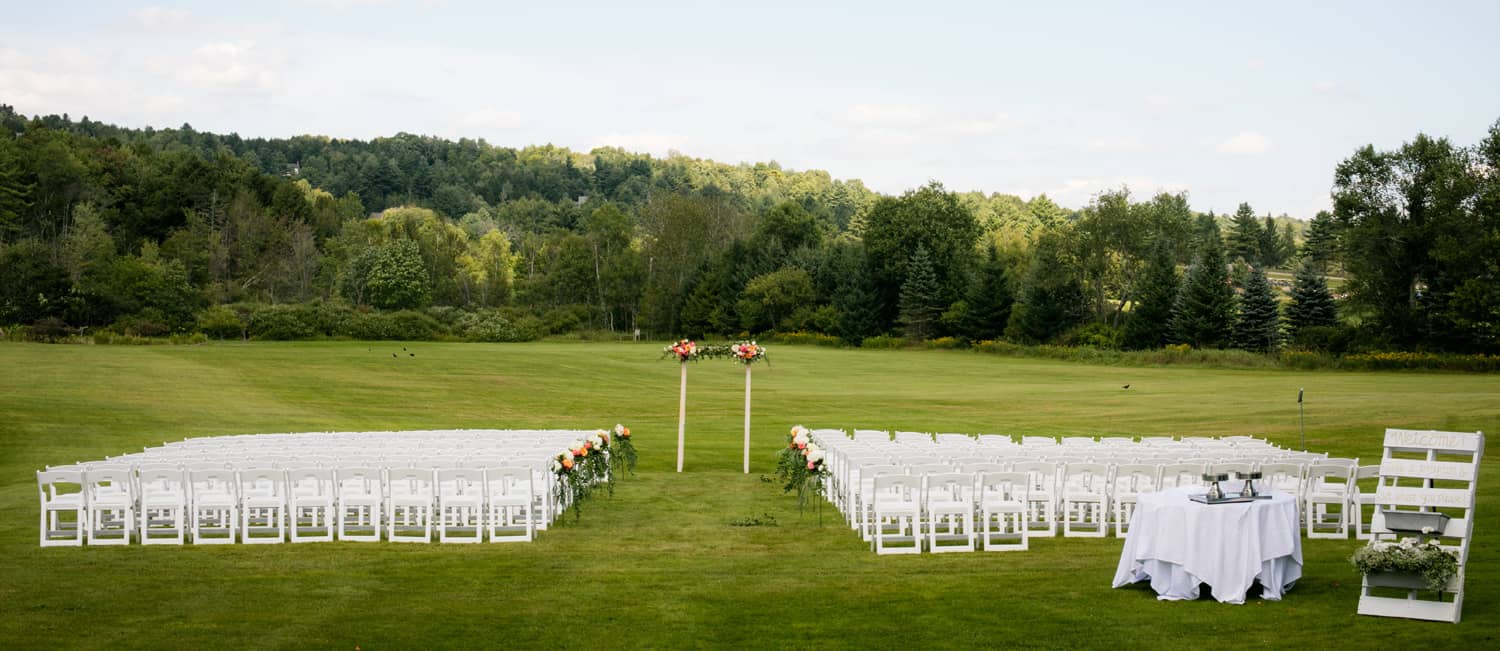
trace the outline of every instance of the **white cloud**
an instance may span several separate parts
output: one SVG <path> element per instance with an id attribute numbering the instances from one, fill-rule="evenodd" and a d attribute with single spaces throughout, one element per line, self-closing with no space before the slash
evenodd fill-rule
<path id="1" fill-rule="evenodd" d="M 1333 94 L 1338 88 L 1337 84 L 1332 80 L 1317 80 L 1313 85 L 1313 90 L 1317 93 L 1325 95 Z"/>
<path id="2" fill-rule="evenodd" d="M 1139 151 L 1145 148 L 1140 139 L 1133 136 L 1107 136 L 1094 139 L 1087 144 L 1090 149 L 1102 151 Z"/>
<path id="3" fill-rule="evenodd" d="M 130 23 L 139 28 L 149 31 L 180 31 L 188 27 L 192 21 L 192 16 L 187 10 L 157 6 L 150 6 L 132 11 L 129 15 Z"/>
<path id="4" fill-rule="evenodd" d="M 507 130 L 519 128 L 524 124 L 524 120 L 520 112 L 497 109 L 493 107 L 486 107 L 463 114 L 459 121 L 460 125 L 467 128 L 474 128 L 496 130 Z"/>
<path id="5" fill-rule="evenodd" d="M 397 4 L 392 0 L 303 0 L 304 3 L 331 9 L 340 10 L 368 7 L 383 6 L 391 6 Z"/>
<path id="6" fill-rule="evenodd" d="M 256 93 L 270 92 L 278 87 L 278 75 L 272 67 L 268 55 L 258 52 L 254 41 L 217 42 L 200 45 L 194 52 L 190 63 L 182 67 L 178 74 L 178 79 L 192 86 L 215 92 Z"/>
<path id="7" fill-rule="evenodd" d="M 1185 110 L 1190 107 L 1183 98 L 1174 95 L 1160 94 L 1152 94 L 1144 97 L 1142 101 L 1148 111 L 1156 113 L 1167 113 Z"/>
<path id="8" fill-rule="evenodd" d="M 1267 153 L 1271 149 L 1272 143 L 1265 135 L 1252 131 L 1242 131 L 1221 142 L 1217 146 L 1217 151 L 1222 154 L 1244 156 L 1255 156 Z"/>
<path id="9" fill-rule="evenodd" d="M 1011 125 L 1012 121 L 1008 114 L 1000 112 L 989 114 L 977 114 L 944 121 L 947 130 L 957 134 L 968 135 L 982 135 L 995 133 Z"/>
<path id="10" fill-rule="evenodd" d="M 1265 66 L 1265 61 L 1261 58 L 1252 58 L 1247 61 L 1247 67 L 1252 70 L 1262 70 Z"/>
<path id="11" fill-rule="evenodd" d="M 924 113 L 919 109 L 913 106 L 897 104 L 857 104 L 849 109 L 843 117 L 848 123 L 859 126 L 872 127 L 910 127 L 922 125 L 924 119 Z"/>

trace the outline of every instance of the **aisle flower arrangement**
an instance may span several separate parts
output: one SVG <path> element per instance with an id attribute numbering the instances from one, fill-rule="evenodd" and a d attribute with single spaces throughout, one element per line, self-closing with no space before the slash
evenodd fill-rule
<path id="1" fill-rule="evenodd" d="M 618 423 L 612 431 L 597 430 L 584 438 L 576 440 L 554 456 L 549 466 L 555 478 L 553 497 L 556 503 L 568 505 L 574 513 L 576 521 L 581 515 L 582 503 L 588 498 L 594 489 L 603 486 L 613 496 L 615 475 L 612 470 L 616 465 L 632 471 L 635 465 L 636 451 L 630 439 L 630 430 Z"/>
<path id="2" fill-rule="evenodd" d="M 822 496 L 824 487 L 824 479 L 827 473 L 826 453 L 811 440 L 809 429 L 797 424 L 791 430 L 787 439 L 788 445 L 779 453 L 776 475 L 783 483 L 783 492 L 797 491 L 799 509 L 804 509 L 810 494 Z"/>
<path id="3" fill-rule="evenodd" d="M 618 475 L 623 476 L 625 472 L 634 473 L 638 458 L 636 449 L 632 440 L 630 429 L 622 424 L 616 424 L 611 432 L 612 439 L 610 461 Z"/>
<path id="4" fill-rule="evenodd" d="M 1409 537 L 1401 540 L 1397 543 L 1372 543 L 1359 549 L 1351 556 L 1350 561 L 1361 573 L 1370 574 L 1387 572 L 1420 575 L 1431 590 L 1442 590 L 1459 570 L 1457 555 L 1439 546 L 1435 540 L 1420 541 Z"/>

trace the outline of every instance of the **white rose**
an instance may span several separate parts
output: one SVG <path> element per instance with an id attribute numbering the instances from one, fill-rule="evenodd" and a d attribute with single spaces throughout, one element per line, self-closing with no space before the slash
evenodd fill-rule
<path id="1" fill-rule="evenodd" d="M 820 450 L 815 450 L 807 455 L 807 460 L 810 462 L 821 462 L 825 457 L 825 453 Z"/>
<path id="2" fill-rule="evenodd" d="M 561 470 L 562 466 L 560 462 L 555 459 L 551 461 L 550 467 L 551 471 L 555 473 Z"/>
<path id="3" fill-rule="evenodd" d="M 574 460 L 574 455 L 571 450 L 565 450 L 562 454 L 563 458 L 567 460 Z"/>
<path id="4" fill-rule="evenodd" d="M 794 437 L 793 442 L 796 443 L 803 444 L 808 443 L 808 436 L 804 433 L 797 433 Z"/>
<path id="5" fill-rule="evenodd" d="M 575 450 L 583 448 L 584 444 L 584 440 L 575 440 L 569 447 L 570 450 Z"/>
<path id="6" fill-rule="evenodd" d="M 595 435 L 590 438 L 590 442 L 595 449 L 603 447 L 603 439 L 599 435 Z"/>
<path id="7" fill-rule="evenodd" d="M 1425 526 L 1421 528 L 1421 533 L 1426 534 L 1432 534 L 1434 530 L 1431 526 Z"/>

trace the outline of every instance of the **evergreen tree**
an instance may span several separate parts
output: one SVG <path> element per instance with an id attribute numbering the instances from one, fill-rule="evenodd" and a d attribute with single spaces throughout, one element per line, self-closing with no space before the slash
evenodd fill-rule
<path id="1" fill-rule="evenodd" d="M 1152 250 L 1148 268 L 1140 290 L 1139 299 L 1126 322 L 1123 345 L 1133 349 L 1151 349 L 1165 345 L 1171 337 L 1173 308 L 1181 282 L 1172 256 L 1171 247 L 1164 241 L 1158 241 Z"/>
<path id="2" fill-rule="evenodd" d="M 1294 336 L 1304 328 L 1318 326 L 1333 326 L 1337 324 L 1337 308 L 1324 278 L 1310 259 L 1300 267 L 1295 277 L 1292 294 L 1292 300 L 1287 307 L 1286 314 L 1289 331 Z"/>
<path id="3" fill-rule="evenodd" d="M 924 246 L 919 245 L 908 263 L 905 282 L 901 285 L 899 305 L 899 321 L 907 338 L 916 342 L 930 338 L 942 310 L 941 291 L 929 254 Z"/>
<path id="4" fill-rule="evenodd" d="M 839 280 L 833 302 L 838 312 L 837 335 L 852 345 L 858 345 L 866 338 L 880 333 L 882 308 L 878 291 L 861 247 L 855 245 L 842 247 L 836 255 L 834 264 Z"/>
<path id="5" fill-rule="evenodd" d="M 1011 312 L 1014 298 L 1005 266 L 999 256 L 998 249 L 992 245 L 989 249 L 987 257 L 980 267 L 976 278 L 971 284 L 966 301 L 967 305 L 963 325 L 964 335 L 973 341 L 998 339 L 1003 333 Z"/>
<path id="6" fill-rule="evenodd" d="M 1172 337 L 1174 341 L 1200 348 L 1211 347 L 1222 347 L 1227 343 L 1235 315 L 1235 298 L 1233 289 L 1229 283 L 1220 243 L 1216 237 L 1206 238 L 1206 242 L 1197 262 L 1188 272 L 1174 302 L 1172 322 Z"/>
<path id="7" fill-rule="evenodd" d="M 1320 270 L 1326 269 L 1328 264 L 1333 260 L 1336 252 L 1336 233 L 1333 215 L 1327 211 L 1320 211 L 1310 223 L 1307 228 L 1301 254 L 1304 259 L 1317 265 Z"/>
<path id="8" fill-rule="evenodd" d="M 1279 301 L 1261 268 L 1253 268 L 1246 278 L 1244 294 L 1241 298 L 1233 334 L 1233 347 L 1258 352 L 1272 352 L 1279 346 L 1281 339 Z"/>
<path id="9" fill-rule="evenodd" d="M 1067 243 L 1053 231 L 1039 239 L 1033 250 L 1033 260 L 1030 266 L 1018 301 L 1013 307 L 1006 331 L 1008 337 L 1026 342 L 1045 342 L 1084 322 L 1090 310 L 1077 269 L 1065 257 Z"/>
<path id="10" fill-rule="evenodd" d="M 1248 203 L 1241 203 L 1235 213 L 1227 240 L 1228 259 L 1233 260 L 1237 258 L 1252 264 L 1259 264 L 1261 258 L 1263 230 L 1259 221 Z"/>
<path id="11" fill-rule="evenodd" d="M 1264 218 L 1264 228 L 1260 235 L 1260 246 L 1259 265 L 1268 268 L 1279 267 L 1284 261 L 1278 229 L 1273 218 L 1268 213 Z"/>

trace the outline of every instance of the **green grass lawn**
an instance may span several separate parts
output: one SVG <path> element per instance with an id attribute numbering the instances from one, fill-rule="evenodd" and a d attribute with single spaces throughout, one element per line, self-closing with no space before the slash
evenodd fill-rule
<path id="1" fill-rule="evenodd" d="M 1480 648 L 1493 646 L 1500 631 L 1500 460 L 1485 458 L 1463 624 L 1453 625 L 1356 616 L 1359 577 L 1345 561 L 1358 542 L 1304 540 L 1305 576 L 1281 602 L 1158 602 L 1147 587 L 1109 588 L 1122 543 L 1116 539 L 1034 539 L 1029 552 L 876 557 L 832 510 L 799 514 L 794 499 L 766 481 L 789 426 L 1058 435 L 1258 435 L 1288 446 L 1298 445 L 1297 389 L 1307 389 L 1307 446 L 1339 455 L 1378 460 L 1384 427 L 1500 431 L 1500 377 L 1450 374 L 1317 372 L 1103 367 L 945 351 L 870 351 L 772 346 L 770 367 L 756 367 L 752 475 L 739 473 L 743 374 L 726 360 L 690 366 L 687 473 L 674 474 L 677 370 L 653 344 L 404 344 L 417 354 L 391 357 L 403 344 L 343 342 L 127 347 L 0 344 L 0 649 L 47 647 L 295 648 L 812 646 L 849 648 L 987 646 L 1174 648 L 1191 646 L 1330 647 L 1425 645 Z M 323 543 L 292 546 L 38 548 L 35 470 L 43 466 L 113 455 L 189 436 L 263 432 L 436 428 L 597 428 L 620 422 L 633 428 L 642 466 L 611 498 L 595 497 L 580 521 L 546 531 L 532 544 L 467 546 Z M 734 527 L 730 521 L 768 515 L 777 526 Z"/>

